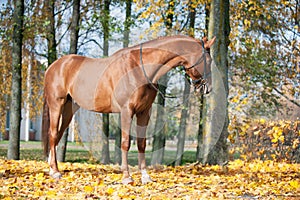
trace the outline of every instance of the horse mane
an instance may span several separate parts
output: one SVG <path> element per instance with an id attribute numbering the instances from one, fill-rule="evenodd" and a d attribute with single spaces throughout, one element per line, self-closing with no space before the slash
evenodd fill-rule
<path id="1" fill-rule="evenodd" d="M 165 39 L 177 39 L 181 38 L 193 40 L 198 43 L 201 44 L 201 43 L 200 39 L 197 39 L 193 37 L 185 35 L 174 35 L 170 36 L 161 36 L 155 39 L 146 41 L 129 47 L 125 48 L 123 48 L 119 50 L 112 54 L 116 54 L 121 52 L 125 50 L 131 49 L 135 49 L 139 48 L 141 44 L 146 45 L 150 43 L 155 43 Z"/>
<path id="2" fill-rule="evenodd" d="M 197 39 L 193 37 L 185 35 L 173 35 L 171 36 L 159 36 L 158 38 L 144 42 L 141 44 L 146 44 L 150 43 L 155 42 L 166 39 L 177 39 L 182 38 L 194 40 L 200 43 L 200 40 Z M 141 45 L 139 44 L 136 45 L 132 47 L 135 47 Z"/>

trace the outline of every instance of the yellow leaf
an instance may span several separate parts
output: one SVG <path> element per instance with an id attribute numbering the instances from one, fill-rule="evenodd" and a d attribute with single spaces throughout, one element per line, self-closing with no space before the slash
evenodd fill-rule
<path id="1" fill-rule="evenodd" d="M 89 186 L 84 186 L 84 190 L 86 193 L 90 193 L 93 192 L 93 187 Z"/>
<path id="2" fill-rule="evenodd" d="M 52 190 L 50 190 L 46 192 L 47 197 L 52 198 L 56 197 L 56 191 Z"/>
<path id="3" fill-rule="evenodd" d="M 265 124 L 266 120 L 264 119 L 260 119 L 260 123 L 263 124 Z"/>
<path id="4" fill-rule="evenodd" d="M 289 184 L 294 188 L 297 189 L 299 189 L 300 185 L 298 181 L 296 180 L 291 180 Z"/>
<path id="5" fill-rule="evenodd" d="M 284 141 L 284 136 L 282 135 L 277 139 L 283 143 Z"/>
<path id="6" fill-rule="evenodd" d="M 110 187 L 109 187 L 106 192 L 109 196 L 110 195 L 114 192 L 114 189 Z"/>
<path id="7" fill-rule="evenodd" d="M 271 140 L 273 144 L 274 143 L 277 143 L 278 142 L 278 138 L 277 137 Z"/>

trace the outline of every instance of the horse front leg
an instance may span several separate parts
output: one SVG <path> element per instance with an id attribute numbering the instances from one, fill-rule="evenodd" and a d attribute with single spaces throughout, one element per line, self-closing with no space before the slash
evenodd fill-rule
<path id="1" fill-rule="evenodd" d="M 130 148 L 130 131 L 132 119 L 132 115 L 127 111 L 122 111 L 121 114 L 121 123 L 122 135 L 121 144 L 122 160 L 121 169 L 123 173 L 122 183 L 125 184 L 131 184 L 133 183 L 133 179 L 131 177 L 129 172 L 128 161 L 128 152 Z"/>
<path id="2" fill-rule="evenodd" d="M 146 149 L 146 131 L 150 117 L 150 112 L 148 111 L 146 112 L 144 112 L 137 114 L 137 135 L 138 153 L 139 169 L 140 169 L 142 176 L 141 180 L 143 185 L 149 182 L 152 182 L 152 180 L 148 174 L 146 168 L 145 147 Z"/>

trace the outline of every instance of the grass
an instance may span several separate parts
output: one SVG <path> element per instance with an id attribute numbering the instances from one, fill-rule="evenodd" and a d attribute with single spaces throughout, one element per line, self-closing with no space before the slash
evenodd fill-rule
<path id="1" fill-rule="evenodd" d="M 68 145 L 66 155 L 66 162 L 92 163 L 97 163 L 98 161 L 92 158 L 90 152 L 80 145 L 76 143 L 69 142 Z M 21 160 L 35 160 L 39 161 L 44 160 L 43 149 L 42 151 L 41 142 L 33 141 L 25 142 L 21 140 L 20 157 Z M 164 156 L 164 160 L 163 164 L 167 165 L 171 165 L 174 163 L 176 156 L 176 150 L 165 150 Z M 196 161 L 196 151 L 185 151 L 183 155 L 183 159 L 182 163 L 183 165 L 187 163 L 192 163 Z M 135 150 L 130 150 L 128 157 L 128 161 L 130 165 L 135 166 L 138 164 L 138 152 Z M 8 141 L 0 141 L 0 159 L 5 159 L 7 155 L 7 151 Z M 151 151 L 146 151 L 146 159 L 148 165 L 151 161 Z M 110 151 L 110 157 L 113 164 L 114 162 L 114 151 Z"/>

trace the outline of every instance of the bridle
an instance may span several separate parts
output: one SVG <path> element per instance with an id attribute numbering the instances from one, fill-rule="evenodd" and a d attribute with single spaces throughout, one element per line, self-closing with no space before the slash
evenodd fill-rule
<path id="1" fill-rule="evenodd" d="M 207 78 L 211 76 L 211 72 L 207 73 L 207 70 L 206 53 L 210 53 L 205 49 L 203 40 L 201 40 L 202 46 L 202 55 L 198 61 L 196 63 L 191 66 L 184 69 L 187 77 L 187 71 L 195 67 L 201 63 L 204 62 L 204 67 L 203 76 L 198 79 L 189 81 L 189 83 L 192 83 L 195 87 L 196 88 L 202 90 L 206 87 L 207 82 Z M 143 73 L 148 82 L 151 86 L 154 89 L 164 98 L 165 98 L 165 94 L 163 94 L 155 84 L 151 81 L 146 72 L 145 69 L 143 62 L 142 55 L 142 44 L 144 43 L 141 43 L 140 46 L 140 62 Z"/>
<path id="2" fill-rule="evenodd" d="M 200 58 L 196 63 L 191 66 L 184 69 L 187 75 L 187 73 L 186 71 L 191 69 L 195 67 L 201 63 L 204 62 L 204 65 L 203 76 L 198 79 L 190 81 L 196 87 L 194 88 L 199 88 L 200 90 L 205 88 L 207 83 L 207 79 L 211 76 L 211 70 L 208 74 L 207 71 L 207 69 L 206 54 L 210 52 L 205 49 L 203 40 L 201 40 L 202 48 L 202 52 L 203 52 L 201 57 Z"/>

